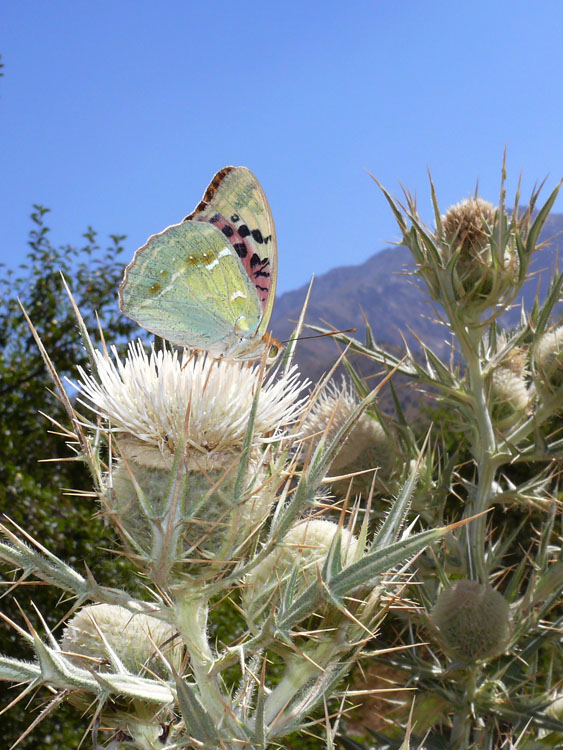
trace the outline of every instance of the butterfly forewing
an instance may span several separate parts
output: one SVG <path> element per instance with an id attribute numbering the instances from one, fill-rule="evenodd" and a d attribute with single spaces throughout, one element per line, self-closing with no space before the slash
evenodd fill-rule
<path id="1" fill-rule="evenodd" d="M 138 251 L 126 271 L 120 290 L 120 304 L 122 311 L 148 330 L 176 344 L 222 353 L 232 344 L 233 332 L 242 328 L 242 335 L 252 337 L 256 336 L 263 316 L 262 307 L 252 285 L 231 244 L 222 232 L 211 223 L 185 221 L 151 237 Z"/>
<path id="2" fill-rule="evenodd" d="M 225 167 L 216 174 L 206 191 L 201 202 L 191 214 L 186 218 L 185 222 L 205 222 L 213 225 L 223 233 L 237 254 L 262 306 L 262 319 L 256 332 L 256 337 L 260 338 L 265 332 L 268 326 L 274 302 L 277 271 L 277 248 L 274 224 L 269 205 L 261 185 L 251 171 L 244 167 Z"/>

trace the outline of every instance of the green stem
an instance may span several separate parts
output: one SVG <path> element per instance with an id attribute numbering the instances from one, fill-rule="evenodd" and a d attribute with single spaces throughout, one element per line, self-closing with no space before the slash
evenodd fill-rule
<path id="1" fill-rule="evenodd" d="M 221 689 L 220 677 L 212 671 L 214 663 L 214 656 L 207 637 L 208 600 L 199 593 L 184 588 L 176 601 L 176 622 L 181 636 L 190 654 L 190 666 L 193 672 L 200 695 L 203 706 L 217 724 L 231 724 L 230 719 L 231 714 L 226 709 L 230 701 Z"/>
<path id="2" fill-rule="evenodd" d="M 295 655 L 287 660 L 285 671 L 281 680 L 266 699 L 264 710 L 264 723 L 271 728 L 275 725 L 276 735 L 279 735 L 284 726 L 295 721 L 295 710 L 287 710 L 294 698 L 307 683 L 318 678 L 330 664 L 335 664 L 339 657 L 338 643 L 340 639 L 335 635 L 330 641 L 318 643 L 313 649 L 308 650 L 309 659 Z"/>
<path id="3" fill-rule="evenodd" d="M 474 671 L 470 669 L 466 679 L 464 700 L 463 705 L 459 707 L 454 716 L 453 720 L 450 745 L 453 750 L 467 750 L 471 745 L 471 732 L 473 727 L 472 712 L 472 706 L 475 693 L 475 676 Z"/>
<path id="4" fill-rule="evenodd" d="M 470 387 L 475 411 L 476 428 L 474 432 L 472 452 L 477 465 L 478 481 L 476 492 L 464 514 L 465 518 L 481 513 L 489 508 L 492 492 L 492 487 L 497 469 L 496 454 L 496 439 L 487 403 L 485 381 L 478 350 L 483 328 L 477 325 L 468 328 L 451 321 L 467 363 Z M 485 560 L 485 547 L 486 515 L 482 515 L 470 523 L 468 531 L 469 572 L 484 583 L 488 582 L 488 573 Z"/>

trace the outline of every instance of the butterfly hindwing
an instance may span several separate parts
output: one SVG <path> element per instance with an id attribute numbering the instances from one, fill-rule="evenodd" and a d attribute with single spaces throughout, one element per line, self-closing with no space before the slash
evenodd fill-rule
<path id="1" fill-rule="evenodd" d="M 277 269 L 277 249 L 274 225 L 267 199 L 257 179 L 247 168 L 230 166 L 222 169 L 214 177 L 197 207 L 184 221 L 153 236 L 138 250 L 126 270 L 119 292 L 120 309 L 127 315 L 148 330 L 178 345 L 204 349 L 215 355 L 251 360 L 266 352 L 268 361 L 274 360 L 282 346 L 267 333 L 274 301 Z"/>
<path id="2" fill-rule="evenodd" d="M 224 341 L 228 340 L 239 321 L 243 320 L 246 327 L 245 335 L 254 337 L 262 318 L 262 308 L 253 287 L 236 253 L 223 233 L 212 224 L 190 221 L 184 221 L 153 236 L 137 252 L 132 262 L 127 268 L 120 290 L 120 307 L 126 314 L 148 330 L 176 344 L 221 352 Z"/>
<path id="3" fill-rule="evenodd" d="M 277 247 L 274 223 L 268 201 L 260 184 L 251 171 L 244 167 L 225 167 L 215 175 L 198 206 L 186 219 L 186 221 L 208 222 L 217 227 L 226 237 L 236 252 L 255 290 L 263 310 L 263 317 L 256 335 L 261 337 L 268 327 L 274 302 L 277 273 Z"/>

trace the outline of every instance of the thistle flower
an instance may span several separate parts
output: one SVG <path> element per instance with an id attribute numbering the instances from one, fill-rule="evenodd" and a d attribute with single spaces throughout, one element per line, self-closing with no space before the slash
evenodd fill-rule
<path id="1" fill-rule="evenodd" d="M 106 669 L 111 660 L 110 648 L 130 673 L 148 677 L 152 672 L 162 678 L 171 677 L 170 663 L 177 671 L 181 671 L 182 653 L 182 644 L 176 637 L 176 631 L 171 625 L 159 619 L 139 613 L 134 614 L 119 605 L 98 604 L 86 606 L 79 610 L 67 624 L 63 632 L 61 643 L 62 650 L 72 653 L 72 659 L 80 666 L 86 665 L 92 668 L 93 660 L 97 660 Z"/>
<path id="2" fill-rule="evenodd" d="M 339 525 L 327 519 L 307 519 L 296 524 L 290 529 L 276 549 L 263 560 L 247 575 L 243 594 L 244 604 L 254 619 L 262 613 L 271 608 L 272 602 L 282 595 L 295 569 L 297 573 L 297 579 L 293 593 L 294 600 L 315 580 L 339 529 Z M 344 567 L 354 561 L 358 553 L 358 540 L 349 530 L 341 528 L 341 562 Z"/>
<path id="3" fill-rule="evenodd" d="M 464 199 L 450 207 L 447 212 L 442 218 L 442 224 L 447 242 L 460 248 L 465 260 L 478 255 L 488 247 L 490 231 L 494 223 L 495 211 L 493 204 L 479 197 Z"/>
<path id="4" fill-rule="evenodd" d="M 123 363 L 112 346 L 113 360 L 100 351 L 95 352 L 96 379 L 80 368 L 81 402 L 110 420 L 112 430 L 116 435 L 121 455 L 143 466 L 166 469 L 171 467 L 178 444 L 186 437 L 187 443 L 185 459 L 187 467 L 203 470 L 219 467 L 225 468 L 242 449 L 255 393 L 260 389 L 254 429 L 254 442 L 258 444 L 278 439 L 283 430 L 297 419 L 303 404 L 299 397 L 305 384 L 299 382 L 296 369 L 279 379 L 269 378 L 261 385 L 259 366 L 228 360 L 216 360 L 184 350 L 180 355 L 177 351 L 152 349 L 148 356 L 141 342 L 130 343 L 127 357 Z"/>
<path id="5" fill-rule="evenodd" d="M 461 661 L 468 662 L 478 659 L 489 659 L 501 653 L 507 644 L 510 634 L 510 619 L 508 603 L 500 593 L 490 587 L 474 581 L 463 579 L 441 592 L 431 613 L 431 620 L 439 630 L 445 651 Z"/>
<path id="6" fill-rule="evenodd" d="M 497 299 L 490 299 L 491 294 L 497 297 L 517 280 L 519 267 L 518 254 L 509 243 L 503 251 L 502 263 L 498 265 L 493 261 L 492 244 L 492 237 L 496 211 L 492 203 L 477 197 L 465 199 L 450 207 L 441 220 L 444 240 L 441 244 L 442 257 L 446 263 L 457 253 L 456 268 L 457 274 L 462 286 L 464 296 L 469 294 L 473 301 L 492 302 Z"/>
<path id="7" fill-rule="evenodd" d="M 378 467 L 386 474 L 390 474 L 396 457 L 392 440 L 379 421 L 365 411 L 359 418 L 347 438 L 342 443 L 330 467 L 330 473 L 348 473 Z M 357 408 L 359 401 L 344 378 L 339 389 L 334 383 L 330 383 L 320 396 L 304 421 L 301 435 L 306 436 L 316 436 L 317 441 L 323 437 L 327 442 L 331 442 L 338 431 Z"/>
<path id="8" fill-rule="evenodd" d="M 548 394 L 552 393 L 560 387 L 563 383 L 563 326 L 560 326 L 544 334 L 534 346 L 533 355 L 535 368 L 536 382 L 539 391 Z"/>
<path id="9" fill-rule="evenodd" d="M 300 394 L 304 384 L 299 383 L 295 369 L 276 380 L 269 378 L 261 384 L 259 367 L 228 360 L 215 360 L 191 353 L 152 349 L 148 355 L 140 342 L 130 344 L 127 359 L 122 363 L 113 347 L 113 360 L 96 351 L 95 360 L 97 379 L 80 370 L 81 401 L 108 419 L 121 457 L 111 468 L 107 476 L 103 498 L 111 520 L 124 538 L 165 575 L 175 565 L 177 573 L 187 570 L 186 566 L 198 560 L 231 562 L 242 554 L 275 500 L 276 478 L 269 470 L 267 482 L 268 443 L 283 438 L 286 430 L 298 417 L 303 404 Z M 251 449 L 240 476 L 240 462 L 256 391 L 259 395 Z M 185 445 L 179 469 L 171 471 L 179 445 Z M 208 565 L 206 575 L 217 575 Z M 198 575 L 205 574 L 199 565 Z"/>

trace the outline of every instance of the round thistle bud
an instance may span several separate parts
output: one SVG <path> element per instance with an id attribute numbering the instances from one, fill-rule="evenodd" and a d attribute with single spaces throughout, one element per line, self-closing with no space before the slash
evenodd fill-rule
<path id="1" fill-rule="evenodd" d="M 533 392 L 529 388 L 525 377 L 510 367 L 503 364 L 493 370 L 490 381 L 490 393 L 491 415 L 493 420 L 498 428 L 505 429 L 512 426 L 529 412 L 533 399 Z"/>
<path id="2" fill-rule="evenodd" d="M 329 470 L 330 474 L 346 474 L 378 467 L 385 477 L 391 474 L 396 458 L 393 441 L 378 420 L 364 411 L 359 418 L 346 439 L 342 442 Z M 302 435 L 311 436 L 316 443 L 322 438 L 329 444 L 347 420 L 357 408 L 359 401 L 344 378 L 339 388 L 332 382 L 319 397 L 304 421 Z M 372 475 L 365 482 L 371 483 Z"/>
<path id="3" fill-rule="evenodd" d="M 463 200 L 449 208 L 445 216 L 441 217 L 443 236 L 441 250 L 444 261 L 448 262 L 453 255 L 457 252 L 456 270 L 461 286 L 461 296 L 475 304 L 492 304 L 505 291 L 516 282 L 518 277 L 519 263 L 517 252 L 513 246 L 508 244 L 504 251 L 503 262 L 496 267 L 492 257 L 491 241 L 496 211 L 494 205 L 478 197 Z"/>
<path id="4" fill-rule="evenodd" d="M 133 674 L 149 677 L 153 673 L 164 679 L 170 677 L 170 670 L 165 661 L 173 665 L 177 671 L 181 672 L 182 654 L 182 644 L 176 636 L 176 631 L 171 625 L 156 618 L 139 613 L 133 614 L 119 605 L 100 604 L 86 606 L 77 612 L 67 624 L 63 632 L 61 643 L 62 650 L 73 653 L 72 659 L 80 666 L 95 668 L 93 660 L 98 660 L 105 670 L 109 668 L 110 659 L 102 634 L 108 645 L 121 661 L 126 669 Z M 162 652 L 164 659 L 156 652 L 155 645 Z"/>
<path id="5" fill-rule="evenodd" d="M 297 524 L 290 529 L 276 549 L 271 553 L 247 575 L 243 592 L 243 603 L 250 617 L 255 620 L 266 616 L 283 593 L 294 571 L 298 571 L 293 596 L 295 600 L 316 579 L 339 528 L 338 524 L 324 519 L 308 519 Z M 344 527 L 341 531 L 341 562 L 345 566 L 354 561 L 358 551 L 358 539 Z"/>
<path id="6" fill-rule="evenodd" d="M 556 391 L 563 383 L 563 325 L 544 334 L 535 345 L 533 351 L 533 355 L 535 368 L 536 382 L 539 393 L 550 394 Z"/>
<path id="7" fill-rule="evenodd" d="M 440 632 L 444 649 L 449 655 L 464 662 L 468 662 L 480 659 L 489 659 L 501 653 L 507 644 L 510 634 L 510 618 L 508 604 L 502 595 L 490 587 L 474 581 L 461 580 L 441 592 L 431 613 L 431 620 Z"/>

